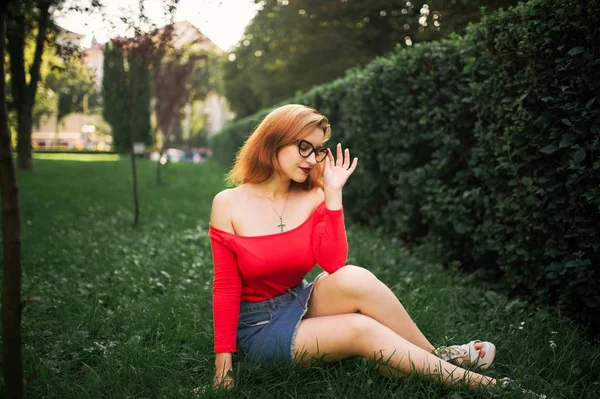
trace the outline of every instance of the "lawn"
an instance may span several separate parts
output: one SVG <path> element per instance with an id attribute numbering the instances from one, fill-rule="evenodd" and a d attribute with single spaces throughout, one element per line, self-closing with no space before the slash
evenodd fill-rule
<path id="1" fill-rule="evenodd" d="M 23 312 L 23 351 L 27 398 L 151 398 L 194 397 L 190 390 L 198 386 L 210 387 L 213 372 L 211 291 L 212 279 L 210 244 L 206 236 L 212 198 L 223 186 L 224 169 L 213 162 L 169 164 L 163 173 L 164 185 L 155 184 L 155 165 L 145 160 L 139 163 L 141 225 L 133 227 L 130 162 L 126 159 L 79 160 L 73 159 L 36 159 L 33 171 L 19 173 L 23 234 L 23 297 L 41 296 L 44 302 L 28 305 Z M 587 341 L 577 325 L 555 314 L 488 290 L 469 276 L 459 276 L 408 254 L 399 242 L 347 222 L 350 247 L 349 263 L 369 268 L 396 293 L 423 331 L 435 345 L 460 343 L 479 338 L 495 342 L 498 349 L 496 361 L 486 374 L 498 377 L 508 376 L 521 382 L 523 386 L 554 398 L 600 398 L 600 350 L 598 344 Z M 232 392 L 215 392 L 207 388 L 203 397 L 265 398 L 270 397 L 382 398 L 387 397 L 430 398 L 523 397 L 519 392 L 452 389 L 414 377 L 392 380 L 379 376 L 367 362 L 354 358 L 322 368 L 266 367 L 234 357 L 237 388 Z"/>

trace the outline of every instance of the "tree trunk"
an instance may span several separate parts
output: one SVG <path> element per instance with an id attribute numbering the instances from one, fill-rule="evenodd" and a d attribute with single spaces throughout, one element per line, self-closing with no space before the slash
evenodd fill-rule
<path id="1" fill-rule="evenodd" d="M 25 97 L 23 107 L 19 107 L 20 111 L 18 115 L 17 142 L 17 164 L 20 169 L 31 169 L 33 165 L 32 160 L 32 142 L 31 138 L 32 128 L 32 106 L 28 105 L 28 99 Z"/>
<path id="2" fill-rule="evenodd" d="M 3 265 L 2 323 L 3 357 L 3 373 L 6 398 L 23 398 L 23 381 L 21 323 L 21 226 L 17 183 L 12 151 L 6 103 L 6 92 L 4 62 L 0 62 L 0 187 L 2 202 Z M 0 6 L 0 59 L 4 61 L 5 51 L 5 20 L 7 3 Z"/>
<path id="3" fill-rule="evenodd" d="M 130 122 L 129 125 L 130 153 L 132 168 L 133 200 L 134 198 L 134 221 L 133 223 L 136 227 L 139 223 L 139 202 L 137 182 L 137 173 L 135 157 L 134 148 L 134 129 L 132 121 L 133 108 L 130 99 L 129 104 L 129 118 Z"/>
<path id="4" fill-rule="evenodd" d="M 133 223 L 136 227 L 139 223 L 139 202 L 137 182 L 137 173 L 136 166 L 135 155 L 132 148 L 131 153 L 132 171 L 133 185 L 134 207 L 134 221 Z M 131 142 L 132 146 L 133 146 L 133 141 Z"/>
<path id="5" fill-rule="evenodd" d="M 38 83 L 40 76 L 40 69 L 47 31 L 50 20 L 50 14 L 49 10 L 51 1 L 47 0 L 38 2 L 39 13 L 38 18 L 38 30 L 36 38 L 36 44 L 33 62 L 29 71 L 29 83 L 26 82 L 24 53 L 25 43 L 25 18 L 21 11 L 9 15 L 13 22 L 7 36 L 8 40 L 8 51 L 10 55 L 10 62 L 13 96 L 18 116 L 18 122 L 17 163 L 19 168 L 26 169 L 32 169 L 32 149 L 31 136 L 33 116 L 32 115 Z"/>

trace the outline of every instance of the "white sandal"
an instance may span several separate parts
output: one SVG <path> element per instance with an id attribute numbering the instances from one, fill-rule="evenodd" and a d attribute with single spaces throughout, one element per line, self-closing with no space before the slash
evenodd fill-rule
<path id="1" fill-rule="evenodd" d="M 458 366 L 467 366 L 474 365 L 484 369 L 488 368 L 493 363 L 496 352 L 496 348 L 494 344 L 490 342 L 483 342 L 475 339 L 467 344 L 436 348 L 433 353 L 443 360 Z M 481 343 L 484 345 L 479 350 L 475 348 L 475 343 Z M 485 349 L 485 355 L 480 358 L 480 350 Z M 467 360 L 465 360 L 465 356 L 467 356 Z"/>

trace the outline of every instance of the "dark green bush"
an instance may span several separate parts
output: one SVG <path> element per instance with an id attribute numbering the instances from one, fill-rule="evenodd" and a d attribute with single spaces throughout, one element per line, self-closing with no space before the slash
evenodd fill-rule
<path id="1" fill-rule="evenodd" d="M 360 160 L 360 167 L 346 187 L 345 209 L 352 219 L 380 227 L 412 244 L 423 244 L 440 262 L 457 264 L 467 271 L 475 271 L 484 279 L 498 281 L 512 293 L 559 306 L 600 327 L 593 315 L 600 311 L 599 281 L 600 277 L 600 98 L 600 6 L 598 0 L 579 1 L 535 0 L 489 16 L 469 29 L 467 35 L 397 51 L 388 57 L 376 59 L 365 68 L 350 70 L 344 78 L 315 88 L 288 101 L 314 106 L 332 120 L 334 144 L 341 140 Z M 220 161 L 228 164 L 241 144 L 268 110 L 230 125 L 213 140 L 213 150 Z"/>
<path id="2" fill-rule="evenodd" d="M 600 6 L 598 1 L 537 1 L 524 6 L 490 15 L 481 25 L 471 30 L 467 42 L 474 69 L 488 70 L 488 77 L 473 84 L 472 99 L 477 116 L 475 134 L 476 142 L 471 151 L 469 164 L 477 181 L 477 195 L 479 219 L 472 234 L 475 245 L 472 260 L 485 259 L 478 267 L 494 267 L 502 272 L 504 282 L 518 293 L 523 293 L 586 312 L 600 311 L 599 269 L 600 263 L 600 116 L 598 97 L 600 90 Z M 490 257 L 496 262 L 487 262 Z"/>

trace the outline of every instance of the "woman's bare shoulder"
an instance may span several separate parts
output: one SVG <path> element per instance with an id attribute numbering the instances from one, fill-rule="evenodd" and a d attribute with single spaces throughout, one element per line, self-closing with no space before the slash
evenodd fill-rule
<path id="1" fill-rule="evenodd" d="M 325 199 L 324 191 L 319 187 L 315 187 L 304 193 L 303 195 L 306 201 L 311 203 L 311 209 L 313 210 L 317 208 Z"/>
<path id="2" fill-rule="evenodd" d="M 210 225 L 216 228 L 227 232 L 234 233 L 232 221 L 232 211 L 236 196 L 237 196 L 236 188 L 232 188 L 223 190 L 216 194 L 212 203 Z"/>
<path id="3" fill-rule="evenodd" d="M 323 189 L 320 187 L 316 187 L 311 190 L 313 198 L 317 201 L 317 205 L 324 201 L 325 199 L 325 195 Z"/>

